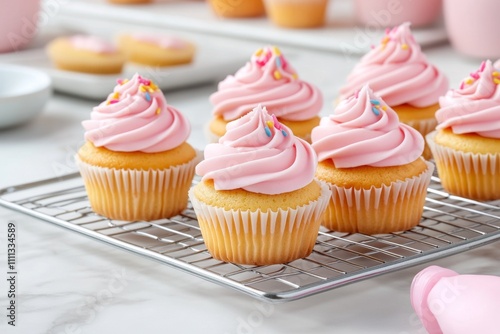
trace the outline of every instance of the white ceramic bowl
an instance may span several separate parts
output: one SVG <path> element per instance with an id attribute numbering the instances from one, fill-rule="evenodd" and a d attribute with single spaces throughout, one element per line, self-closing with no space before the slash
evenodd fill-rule
<path id="1" fill-rule="evenodd" d="M 21 124 L 28 121 L 40 112 L 50 97 L 52 92 L 51 85 L 51 78 L 44 72 L 28 67 L 4 64 L 0 64 L 0 128 L 5 128 Z"/>

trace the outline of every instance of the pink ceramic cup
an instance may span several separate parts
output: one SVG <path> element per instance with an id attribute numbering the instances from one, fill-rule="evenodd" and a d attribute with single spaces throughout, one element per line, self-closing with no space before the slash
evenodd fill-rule
<path id="1" fill-rule="evenodd" d="M 399 25 L 405 22 L 411 22 L 413 27 L 425 26 L 434 23 L 441 13 L 442 0 L 354 0 L 354 6 L 356 19 L 359 24 L 368 25 L 376 27 L 390 27 Z"/>
<path id="2" fill-rule="evenodd" d="M 5 52 L 9 52 L 21 50 L 23 48 L 32 40 L 36 33 L 37 28 L 38 16 L 40 8 L 40 0 L 0 0 L 0 53 Z"/>
<path id="3" fill-rule="evenodd" d="M 456 50 L 466 55 L 483 59 L 489 58 L 493 60 L 500 57 L 500 40 L 498 30 L 500 26 L 499 16 L 500 10 L 500 0 L 444 0 L 444 15 L 445 23 L 449 38 L 452 45 Z"/>

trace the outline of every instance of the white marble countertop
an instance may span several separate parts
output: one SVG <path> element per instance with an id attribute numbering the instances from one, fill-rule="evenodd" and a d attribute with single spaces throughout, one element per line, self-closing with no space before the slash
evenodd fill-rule
<path id="1" fill-rule="evenodd" d="M 17 226 L 18 281 L 17 290 L 17 327 L 7 325 L 6 311 L 8 286 L 5 278 L 0 279 L 0 333 L 228 333 L 381 333 L 388 334 L 425 333 L 410 305 L 409 292 L 413 276 L 428 264 L 418 266 L 366 280 L 300 300 L 282 304 L 268 304 L 153 261 L 127 252 L 32 217 L 0 207 L 0 270 L 5 276 L 7 271 L 7 222 L 15 222 Z M 75 171 L 72 156 L 83 142 L 80 122 L 88 118 L 90 110 L 98 102 L 65 95 L 55 94 L 38 118 L 23 126 L 0 132 L 0 188 L 7 186 L 48 178 Z M 283 48 L 295 54 L 293 64 L 302 78 L 316 83 L 323 90 L 325 99 L 324 115 L 329 112 L 337 91 L 357 59 L 338 54 Z M 192 123 L 193 132 L 189 141 L 201 150 L 206 143 L 201 129 L 210 116 L 210 105 L 207 98 L 216 88 L 215 83 L 166 93 L 168 101 L 186 114 Z M 500 249 L 498 242 L 432 262 L 462 273 L 493 274 L 500 275 Z M 445 72 L 454 86 L 465 76 L 479 65 L 479 61 L 463 58 L 446 45 L 425 50 L 429 59 Z M 251 55 L 256 44 L 242 43 Z"/>

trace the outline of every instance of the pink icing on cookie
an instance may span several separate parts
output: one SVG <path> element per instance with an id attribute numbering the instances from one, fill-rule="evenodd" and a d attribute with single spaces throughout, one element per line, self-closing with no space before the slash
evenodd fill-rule
<path id="1" fill-rule="evenodd" d="M 219 83 L 218 91 L 210 96 L 210 102 L 214 105 L 213 112 L 214 116 L 222 116 L 224 120 L 228 121 L 236 119 L 251 111 L 256 104 L 261 103 L 266 106 L 269 111 L 280 118 L 292 121 L 308 120 L 318 115 L 323 105 L 322 95 L 318 88 L 298 78 L 296 72 L 277 47 L 267 47 L 257 51 L 245 66 Z"/>
<path id="2" fill-rule="evenodd" d="M 151 81 L 135 74 L 130 81 L 126 80 L 119 80 L 119 83 L 105 101 L 93 108 L 90 120 L 81 122 L 85 130 L 85 139 L 92 142 L 96 147 L 104 147 L 110 150 L 124 152 L 140 151 L 150 153 L 166 151 L 174 148 L 186 141 L 190 133 L 190 125 L 187 119 L 176 109 L 168 104 L 161 90 Z"/>
<path id="3" fill-rule="evenodd" d="M 73 47 L 78 49 L 85 50 L 97 53 L 102 53 L 104 54 L 109 53 L 113 53 L 117 52 L 116 47 L 110 43 L 100 38 L 95 36 L 80 35 L 76 35 L 69 38 L 70 43 Z"/>
<path id="4" fill-rule="evenodd" d="M 411 302 L 414 309 L 429 334 L 444 334 L 497 333 L 500 326 L 500 319 L 497 314 L 500 307 L 500 277 L 488 275 L 460 275 L 451 270 L 435 266 L 430 266 L 418 273 L 413 280 L 411 288 Z"/>
<path id="5" fill-rule="evenodd" d="M 203 180 L 214 179 L 215 190 L 222 190 L 243 189 L 251 192 L 267 194 L 278 194 L 293 191 L 301 188 L 312 182 L 317 164 L 317 157 L 311 146 L 306 142 L 294 136 L 290 129 L 268 114 L 266 108 L 259 105 L 254 110 L 235 121 L 228 123 L 226 134 L 215 144 L 208 144 L 205 150 L 205 159 L 197 165 L 196 172 Z"/>
<path id="6" fill-rule="evenodd" d="M 405 23 L 392 29 L 388 29 L 380 45 L 368 52 L 354 68 L 347 79 L 347 83 L 340 91 L 340 100 L 347 98 L 364 85 L 368 83 L 375 93 L 380 96 L 392 107 L 403 104 L 407 104 L 417 107 L 426 107 L 437 103 L 440 96 L 445 94 L 448 88 L 448 80 L 437 68 L 428 62 L 419 45 L 415 40 L 410 29 L 410 23 Z"/>
<path id="7" fill-rule="evenodd" d="M 376 167 L 397 166 L 413 162 L 422 155 L 424 144 L 424 139 L 420 133 L 406 124 L 400 123 L 396 113 L 366 85 L 358 92 L 340 103 L 332 115 L 322 118 L 320 124 L 311 131 L 312 146 L 317 153 L 319 161 L 331 159 L 337 168 L 347 168 L 363 166 L 372 166 Z"/>
<path id="8" fill-rule="evenodd" d="M 461 84 L 459 89 L 450 90 L 446 95 L 440 98 L 440 104 L 441 108 L 435 114 L 439 124 L 437 129 L 451 128 L 453 132 L 458 134 L 471 133 L 476 133 L 484 137 L 495 138 L 500 138 L 500 69 L 496 69 L 489 60 L 482 63 L 480 67 L 477 71 L 470 74 Z"/>
<path id="9" fill-rule="evenodd" d="M 180 49 L 184 48 L 188 45 L 186 41 L 172 36 L 161 35 L 157 35 L 141 33 L 135 33 L 131 35 L 133 39 L 147 43 L 156 44 L 161 48 L 168 49 Z"/>

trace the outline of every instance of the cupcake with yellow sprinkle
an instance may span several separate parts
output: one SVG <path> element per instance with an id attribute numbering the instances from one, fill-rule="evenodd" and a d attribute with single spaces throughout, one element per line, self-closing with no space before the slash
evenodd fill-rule
<path id="1" fill-rule="evenodd" d="M 458 89 L 451 90 L 440 99 L 440 108 L 436 114 L 438 125 L 436 131 L 429 134 L 426 139 L 432 151 L 443 188 L 453 194 L 477 200 L 491 200 L 500 199 L 500 69 L 496 69 L 489 60 L 482 63 L 479 69 L 465 78 Z"/>
<path id="2" fill-rule="evenodd" d="M 152 81 L 135 74 L 131 80 L 120 80 L 106 101 L 93 108 L 89 119 L 83 122 L 86 143 L 80 148 L 76 156 L 76 161 L 82 176 L 92 209 L 97 213 L 112 219 L 132 221 L 137 220 L 152 220 L 174 216 L 184 210 L 187 205 L 188 193 L 194 174 L 194 169 L 198 159 L 196 150 L 186 142 L 190 132 L 190 125 L 186 117 L 173 107 L 168 104 L 162 92 Z"/>
<path id="3" fill-rule="evenodd" d="M 429 62 L 413 35 L 410 28 L 411 23 L 407 22 L 386 31 L 380 43 L 365 55 L 348 76 L 346 85 L 341 88 L 339 101 L 342 101 L 361 89 L 365 84 L 369 84 L 371 88 L 378 95 L 397 113 L 400 121 L 411 126 L 417 130 L 424 136 L 435 129 L 436 124 L 435 113 L 439 108 L 439 97 L 445 94 L 448 89 L 448 80 L 438 68 Z M 431 155 L 428 147 L 425 147 L 423 155 L 427 160 Z"/>
<path id="4" fill-rule="evenodd" d="M 248 113 L 259 103 L 266 106 L 268 111 L 276 116 L 279 122 L 290 128 L 296 136 L 309 141 L 312 128 L 319 124 L 320 117 L 318 116 L 323 106 L 323 98 L 319 88 L 299 78 L 296 71 L 277 47 L 269 46 L 256 51 L 246 65 L 219 83 L 218 90 L 209 97 L 213 107 L 213 117 L 209 124 L 207 133 L 211 142 L 215 142 L 226 133 L 226 124 L 237 119 Z"/>

